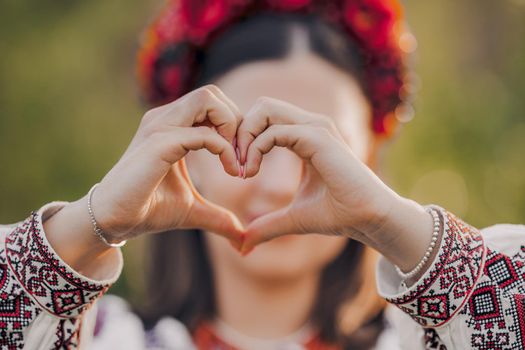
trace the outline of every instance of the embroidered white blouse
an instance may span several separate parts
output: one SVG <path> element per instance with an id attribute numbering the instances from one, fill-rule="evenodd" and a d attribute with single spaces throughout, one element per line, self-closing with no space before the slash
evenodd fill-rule
<path id="1" fill-rule="evenodd" d="M 395 349 L 507 349 L 512 350 L 525 349 L 525 225 L 499 224 L 479 230 L 471 226 L 443 208 L 444 230 L 438 253 L 423 276 L 408 289 L 403 288 L 393 265 L 384 258 L 380 258 L 376 267 L 376 279 L 378 291 L 390 304 L 385 313 L 386 327 L 375 345 L 376 350 Z M 191 338 L 183 324 L 170 317 L 163 318 L 153 330 L 146 332 L 137 316 L 132 313 L 123 299 L 105 294 L 107 290 L 118 278 L 122 269 L 122 255 L 118 265 L 109 267 L 108 280 L 92 280 L 74 270 L 59 257 L 47 241 L 42 222 L 62 208 L 68 202 L 51 202 L 33 212 L 24 220 L 16 224 L 0 226 L 0 349 L 121 349 L 132 350 L 155 349 L 194 349 Z M 290 344 L 279 349 L 301 349 L 291 338 Z M 104 326 L 95 328 L 97 317 Z"/>

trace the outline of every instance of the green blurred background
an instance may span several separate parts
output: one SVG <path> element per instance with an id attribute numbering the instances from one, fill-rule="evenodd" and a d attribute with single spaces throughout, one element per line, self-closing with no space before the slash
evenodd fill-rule
<path id="1" fill-rule="evenodd" d="M 139 101 L 134 68 L 139 33 L 163 2 L 159 1 L 115 0 L 72 1 L 68 0 L 1 0 L 0 10 L 0 222 L 9 223 L 21 220 L 31 211 L 52 200 L 74 200 L 84 195 L 93 183 L 99 181 L 118 159 L 131 139 L 145 110 Z M 409 23 L 418 40 L 416 67 L 421 83 L 416 104 L 416 116 L 383 154 L 381 175 L 388 184 L 401 194 L 423 203 L 438 203 L 474 225 L 482 228 L 497 223 L 525 223 L 525 0 L 463 0 L 405 1 Z M 140 239 L 125 248 L 138 254 L 126 254 L 126 272 L 116 288 L 116 293 L 127 293 L 137 278 L 133 271 L 141 266 Z"/>

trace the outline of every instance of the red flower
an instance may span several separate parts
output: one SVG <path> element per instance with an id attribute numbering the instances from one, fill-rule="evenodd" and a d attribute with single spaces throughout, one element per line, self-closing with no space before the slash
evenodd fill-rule
<path id="1" fill-rule="evenodd" d="M 346 23 L 363 42 L 368 47 L 375 50 L 388 47 L 391 33 L 397 17 L 398 8 L 392 5 L 393 2 L 381 0 L 346 0 L 343 6 L 343 16 Z"/>
<path id="2" fill-rule="evenodd" d="M 175 65 L 176 66 L 171 66 L 164 69 L 162 73 L 162 84 L 164 92 L 167 96 L 179 96 L 183 85 L 183 75 L 181 70 L 181 66 Z"/>
<path id="3" fill-rule="evenodd" d="M 187 34 L 189 38 L 198 42 L 203 42 L 209 33 L 216 29 L 225 22 L 230 12 L 227 0 L 183 0 L 181 4 L 181 14 L 185 23 Z"/>
<path id="4" fill-rule="evenodd" d="M 400 0 L 167 0 L 168 5 L 143 37 L 141 50 L 138 56 L 138 73 L 144 93 L 150 103 L 168 102 L 185 93 L 189 83 L 198 72 L 198 64 L 195 60 L 195 50 L 206 45 L 213 39 L 213 35 L 230 22 L 268 10 L 279 12 L 314 12 L 328 21 L 345 28 L 351 39 L 357 41 L 365 66 L 365 83 L 368 96 L 373 107 L 373 117 L 372 128 L 378 134 L 389 135 L 397 121 L 393 111 L 401 102 L 400 93 L 406 68 L 404 64 L 404 54 L 398 44 L 398 21 L 403 21 Z"/>
<path id="5" fill-rule="evenodd" d="M 272 7 L 276 9 L 287 11 L 291 11 L 299 9 L 306 6 L 310 4 L 310 0 L 267 0 L 268 4 Z"/>
<path id="6" fill-rule="evenodd" d="M 183 36 L 183 25 L 180 13 L 177 6 L 172 6 L 165 9 L 163 15 L 158 18 L 158 21 L 155 26 L 155 34 L 157 35 L 158 41 L 163 42 L 173 42 L 181 40 Z"/>
<path id="7" fill-rule="evenodd" d="M 383 77 L 375 77 L 374 81 L 369 83 L 369 85 L 374 94 L 381 97 L 382 100 L 387 96 L 398 96 L 401 85 L 396 75 L 390 74 Z"/>

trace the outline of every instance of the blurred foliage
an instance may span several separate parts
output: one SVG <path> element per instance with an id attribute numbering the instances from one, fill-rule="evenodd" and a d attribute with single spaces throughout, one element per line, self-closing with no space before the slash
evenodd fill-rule
<path id="1" fill-rule="evenodd" d="M 525 1 L 457 1 L 424 2 L 406 1 L 409 22 L 418 40 L 416 69 L 422 82 L 416 105 L 416 117 L 410 122 L 384 155 L 385 177 L 398 192 L 422 203 L 437 203 L 463 217 L 474 226 L 483 227 L 502 222 L 525 223 L 525 87 Z"/>
<path id="2" fill-rule="evenodd" d="M 134 61 L 140 32 L 162 1 L 114 0 L 73 1 L 69 0 L 3 0 L 0 4 L 0 159 L 1 164 L 0 201 L 0 223 L 20 221 L 31 211 L 52 200 L 74 200 L 84 195 L 92 184 L 102 178 L 124 151 L 132 136 L 144 111 L 139 101 L 134 69 Z M 416 116 L 390 144 L 382 156 L 381 176 L 399 193 L 423 203 L 437 203 L 461 216 L 475 226 L 482 227 L 500 222 L 525 223 L 525 1 L 449 0 L 435 2 L 411 0 L 405 2 L 410 25 L 418 40 L 416 69 L 422 82 L 416 104 Z M 116 291 L 126 290 L 134 274 L 126 273 Z M 128 272 L 141 265 L 139 258 L 127 260 Z M 136 249 L 133 243 L 125 249 Z"/>

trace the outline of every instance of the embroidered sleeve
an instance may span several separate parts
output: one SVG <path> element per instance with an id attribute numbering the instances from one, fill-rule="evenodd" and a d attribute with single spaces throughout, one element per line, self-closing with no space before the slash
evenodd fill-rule
<path id="1" fill-rule="evenodd" d="M 463 221 L 442 207 L 440 211 L 444 220 L 444 230 L 438 253 L 431 265 L 420 279 L 408 289 L 403 288 L 392 264 L 382 256 L 377 265 L 377 281 L 379 293 L 389 302 L 407 314 L 424 329 L 424 337 L 420 340 L 422 349 L 525 349 L 525 226 L 502 224 L 493 226 L 489 229 L 479 230 Z"/>
<path id="2" fill-rule="evenodd" d="M 67 202 L 52 202 L 33 212 L 23 221 L 11 227 L 0 227 L 0 348 L 9 350 L 22 348 L 43 349 L 77 348 L 83 314 L 110 286 L 118 277 L 122 268 L 121 255 L 119 265 L 112 268 L 111 278 L 100 281 L 90 279 L 78 273 L 69 266 L 58 256 L 49 243 L 44 232 L 42 222 L 64 206 Z"/>

